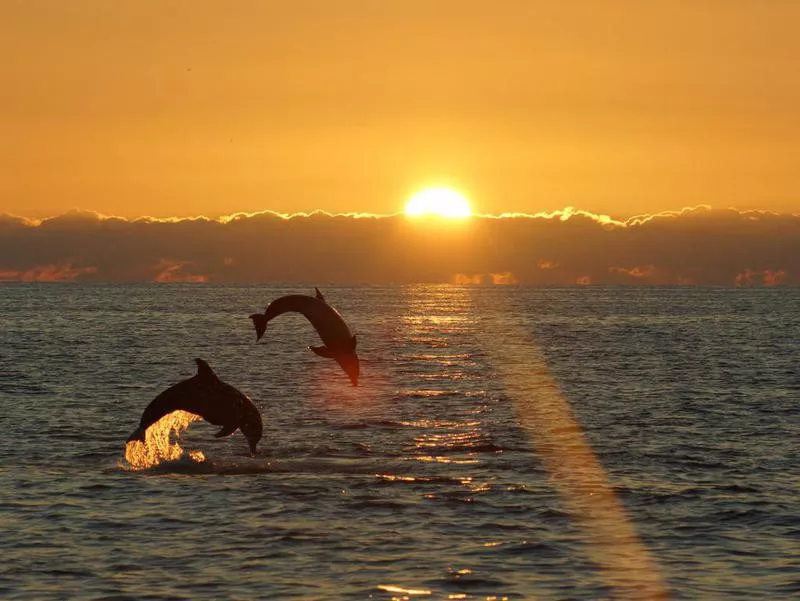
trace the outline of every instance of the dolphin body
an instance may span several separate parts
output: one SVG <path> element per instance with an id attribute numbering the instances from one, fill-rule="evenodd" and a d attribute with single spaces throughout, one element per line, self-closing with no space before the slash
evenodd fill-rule
<path id="1" fill-rule="evenodd" d="M 248 396 L 221 380 L 204 360 L 198 358 L 194 360 L 199 368 L 197 374 L 170 387 L 158 395 L 145 409 L 142 415 L 139 426 L 126 441 L 138 440 L 144 442 L 147 428 L 174 411 L 181 410 L 198 415 L 210 423 L 223 428 L 214 436 L 218 438 L 233 434 L 239 428 L 248 440 L 251 456 L 256 455 L 256 446 L 262 435 L 262 420 L 259 412 Z"/>
<path id="2" fill-rule="evenodd" d="M 320 336 L 324 346 L 308 347 L 318 356 L 334 359 L 348 376 L 354 386 L 358 385 L 360 370 L 359 360 L 356 351 L 356 336 L 353 335 L 337 310 L 327 303 L 319 289 L 315 288 L 316 296 L 300 295 L 287 295 L 270 302 L 264 313 L 258 313 L 250 315 L 255 327 L 258 342 L 264 334 L 269 321 L 286 312 L 298 312 L 306 317 Z"/>

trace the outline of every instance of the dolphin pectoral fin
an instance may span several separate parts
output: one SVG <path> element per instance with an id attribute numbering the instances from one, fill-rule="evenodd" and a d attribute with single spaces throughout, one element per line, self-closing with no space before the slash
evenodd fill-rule
<path id="1" fill-rule="evenodd" d="M 356 335 L 353 335 L 350 341 L 350 349 L 349 347 L 350 352 L 355 352 L 357 342 Z"/>
<path id="2" fill-rule="evenodd" d="M 334 358 L 334 354 L 329 348 L 325 346 L 321 346 L 317 347 L 310 346 L 309 348 L 317 355 L 326 358 Z"/>
<path id="3" fill-rule="evenodd" d="M 238 429 L 239 425 L 237 422 L 232 424 L 228 424 L 223 426 L 221 430 L 215 434 L 215 438 L 219 438 L 228 436 L 234 433 Z"/>

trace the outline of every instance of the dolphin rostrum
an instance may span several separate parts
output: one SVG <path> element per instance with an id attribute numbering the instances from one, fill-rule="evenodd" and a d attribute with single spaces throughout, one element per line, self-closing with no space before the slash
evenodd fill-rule
<path id="1" fill-rule="evenodd" d="M 327 303 L 319 289 L 315 287 L 316 297 L 296 294 L 283 296 L 269 303 L 264 313 L 258 313 L 250 315 L 256 331 L 257 337 L 256 341 L 260 340 L 266 330 L 268 322 L 286 312 L 298 312 L 305 316 L 316 330 L 325 346 L 308 347 L 320 357 L 333 358 L 346 373 L 354 386 L 358 385 L 360 369 L 358 357 L 356 353 L 356 336 L 353 335 L 337 310 Z"/>
<path id="2" fill-rule="evenodd" d="M 181 410 L 198 415 L 210 423 L 223 428 L 214 436 L 218 438 L 233 434 L 239 428 L 248 440 L 251 456 L 256 455 L 256 446 L 262 435 L 262 420 L 258 410 L 249 397 L 220 379 L 203 359 L 198 358 L 194 360 L 199 368 L 197 374 L 168 388 L 158 395 L 145 409 L 142 415 L 139 426 L 130 436 L 126 442 L 137 440 L 144 442 L 147 428 L 174 411 Z"/>

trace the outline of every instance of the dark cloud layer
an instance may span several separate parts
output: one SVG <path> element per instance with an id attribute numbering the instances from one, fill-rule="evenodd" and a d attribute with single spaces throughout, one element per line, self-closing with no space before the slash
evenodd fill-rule
<path id="1" fill-rule="evenodd" d="M 269 212 L 213 220 L 204 218 L 169 220 L 106 218 L 90 212 L 72 212 L 36 223 L 10 216 L 0 216 L 0 281 L 157 282 L 243 282 L 374 283 L 449 282 L 492 284 L 514 283 L 555 285 L 602 284 L 797 285 L 800 281 L 800 216 L 756 211 L 718 210 L 701 207 L 633 218 L 623 221 L 569 209 L 551 214 L 476 217 L 462 223 L 409 220 L 402 216 L 377 216 L 313 214 L 288 217 Z"/>

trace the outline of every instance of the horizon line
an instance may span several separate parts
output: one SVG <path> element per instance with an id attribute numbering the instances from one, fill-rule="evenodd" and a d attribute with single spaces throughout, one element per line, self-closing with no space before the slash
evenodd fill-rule
<path id="1" fill-rule="evenodd" d="M 200 215 L 159 217 L 150 215 L 128 217 L 104 213 L 96 210 L 73 207 L 63 212 L 45 217 L 32 217 L 4 211 L 0 211 L 0 221 L 12 221 L 28 227 L 37 227 L 46 222 L 70 217 L 85 218 L 98 221 L 121 221 L 129 223 L 176 223 L 202 221 L 225 224 L 256 217 L 265 216 L 286 220 L 320 217 L 362 219 L 382 219 L 403 218 L 411 222 L 441 221 L 450 223 L 467 222 L 473 219 L 495 220 L 504 219 L 555 219 L 566 221 L 574 217 L 583 217 L 607 226 L 618 227 L 626 227 L 643 224 L 655 218 L 676 217 L 695 212 L 732 212 L 742 215 L 762 215 L 800 217 L 800 212 L 785 212 L 768 209 L 743 209 L 733 206 L 715 208 L 709 204 L 685 205 L 679 209 L 670 209 L 654 212 L 637 213 L 628 217 L 615 217 L 611 215 L 577 208 L 571 204 L 556 210 L 531 212 L 474 213 L 466 217 L 451 219 L 428 215 L 409 217 L 402 211 L 391 213 L 345 212 L 332 212 L 320 209 L 310 211 L 284 212 L 268 209 L 253 211 L 241 211 L 215 216 Z"/>

